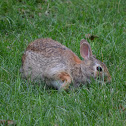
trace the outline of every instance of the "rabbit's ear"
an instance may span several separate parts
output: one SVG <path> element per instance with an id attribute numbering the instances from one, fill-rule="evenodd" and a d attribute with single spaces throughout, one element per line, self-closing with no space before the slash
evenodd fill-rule
<path id="1" fill-rule="evenodd" d="M 85 59 L 88 59 L 91 55 L 92 57 L 92 51 L 90 45 L 87 41 L 83 39 L 82 41 L 81 39 L 80 46 L 80 52 L 81 56 Z"/>

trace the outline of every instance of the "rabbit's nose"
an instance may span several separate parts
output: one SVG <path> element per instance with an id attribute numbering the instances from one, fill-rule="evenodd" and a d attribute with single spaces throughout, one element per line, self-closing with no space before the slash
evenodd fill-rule
<path id="1" fill-rule="evenodd" d="M 111 83 L 112 79 L 113 78 L 109 77 L 107 79 L 107 83 Z"/>
<path id="2" fill-rule="evenodd" d="M 107 83 L 111 83 L 112 79 L 111 76 L 107 77 L 109 76 L 105 76 L 104 79 L 105 82 Z"/>

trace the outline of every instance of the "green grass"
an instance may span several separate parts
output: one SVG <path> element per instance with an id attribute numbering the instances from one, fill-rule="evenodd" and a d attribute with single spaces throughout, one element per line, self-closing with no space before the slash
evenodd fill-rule
<path id="1" fill-rule="evenodd" d="M 71 125 L 80 126 L 126 126 L 126 52 L 126 1 L 124 0 L 77 0 L 46 0 L 1 0 L 0 3 L 0 119 L 5 119 L 14 120 L 17 124 L 17 126 L 33 126 L 31 125 L 40 126 L 73 126 Z M 21 65 L 21 57 L 28 43 L 38 38 L 44 38 L 49 37 L 60 42 L 68 47 L 76 53 L 80 58 L 79 49 L 79 43 L 81 39 L 85 38 L 85 34 L 89 34 L 88 33 L 99 36 L 94 41 L 88 40 L 91 45 L 93 52 L 97 58 L 106 63 L 112 77 L 112 83 L 109 85 L 99 85 L 93 81 L 89 87 L 84 86 L 74 91 L 64 92 L 60 93 L 53 89 L 46 89 L 44 85 L 34 84 L 21 79 L 19 70 Z"/>

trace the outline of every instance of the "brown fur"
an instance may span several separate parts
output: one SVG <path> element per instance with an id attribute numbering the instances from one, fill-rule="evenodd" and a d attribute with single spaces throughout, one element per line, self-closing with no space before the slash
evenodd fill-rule
<path id="1" fill-rule="evenodd" d="M 64 82 L 64 84 L 62 86 L 63 89 L 67 90 L 68 89 L 70 84 L 72 81 L 72 80 L 69 74 L 65 72 L 61 72 L 58 76 L 58 78 Z"/>
<path id="2" fill-rule="evenodd" d="M 77 57 L 74 53 L 73 56 L 74 60 L 77 64 L 81 64 L 82 61 L 78 58 L 78 55 Z"/>
<path id="3" fill-rule="evenodd" d="M 26 58 L 26 55 L 24 54 L 23 53 L 22 60 L 22 62 L 23 64 Z"/>
<path id="4" fill-rule="evenodd" d="M 63 82 L 66 81 L 66 82 L 71 83 L 72 79 L 71 81 L 71 78 L 69 74 L 65 72 L 61 72 L 58 76 L 58 78 L 62 80 Z"/>

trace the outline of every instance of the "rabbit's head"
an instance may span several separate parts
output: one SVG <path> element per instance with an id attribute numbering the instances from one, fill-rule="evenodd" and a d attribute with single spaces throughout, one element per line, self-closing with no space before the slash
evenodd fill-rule
<path id="1" fill-rule="evenodd" d="M 95 56 L 92 55 L 92 51 L 90 46 L 88 42 L 87 41 L 83 39 L 82 41 L 81 39 L 80 46 L 80 53 L 82 57 L 83 59 L 84 57 L 84 61 L 82 61 L 81 68 L 83 74 L 87 76 L 87 79 L 91 80 L 90 79 L 92 76 L 94 79 L 99 81 L 100 83 L 101 81 L 104 82 L 102 81 L 107 82 L 111 82 L 111 77 L 107 68 L 106 65 L 97 59 L 96 60 Z"/>

